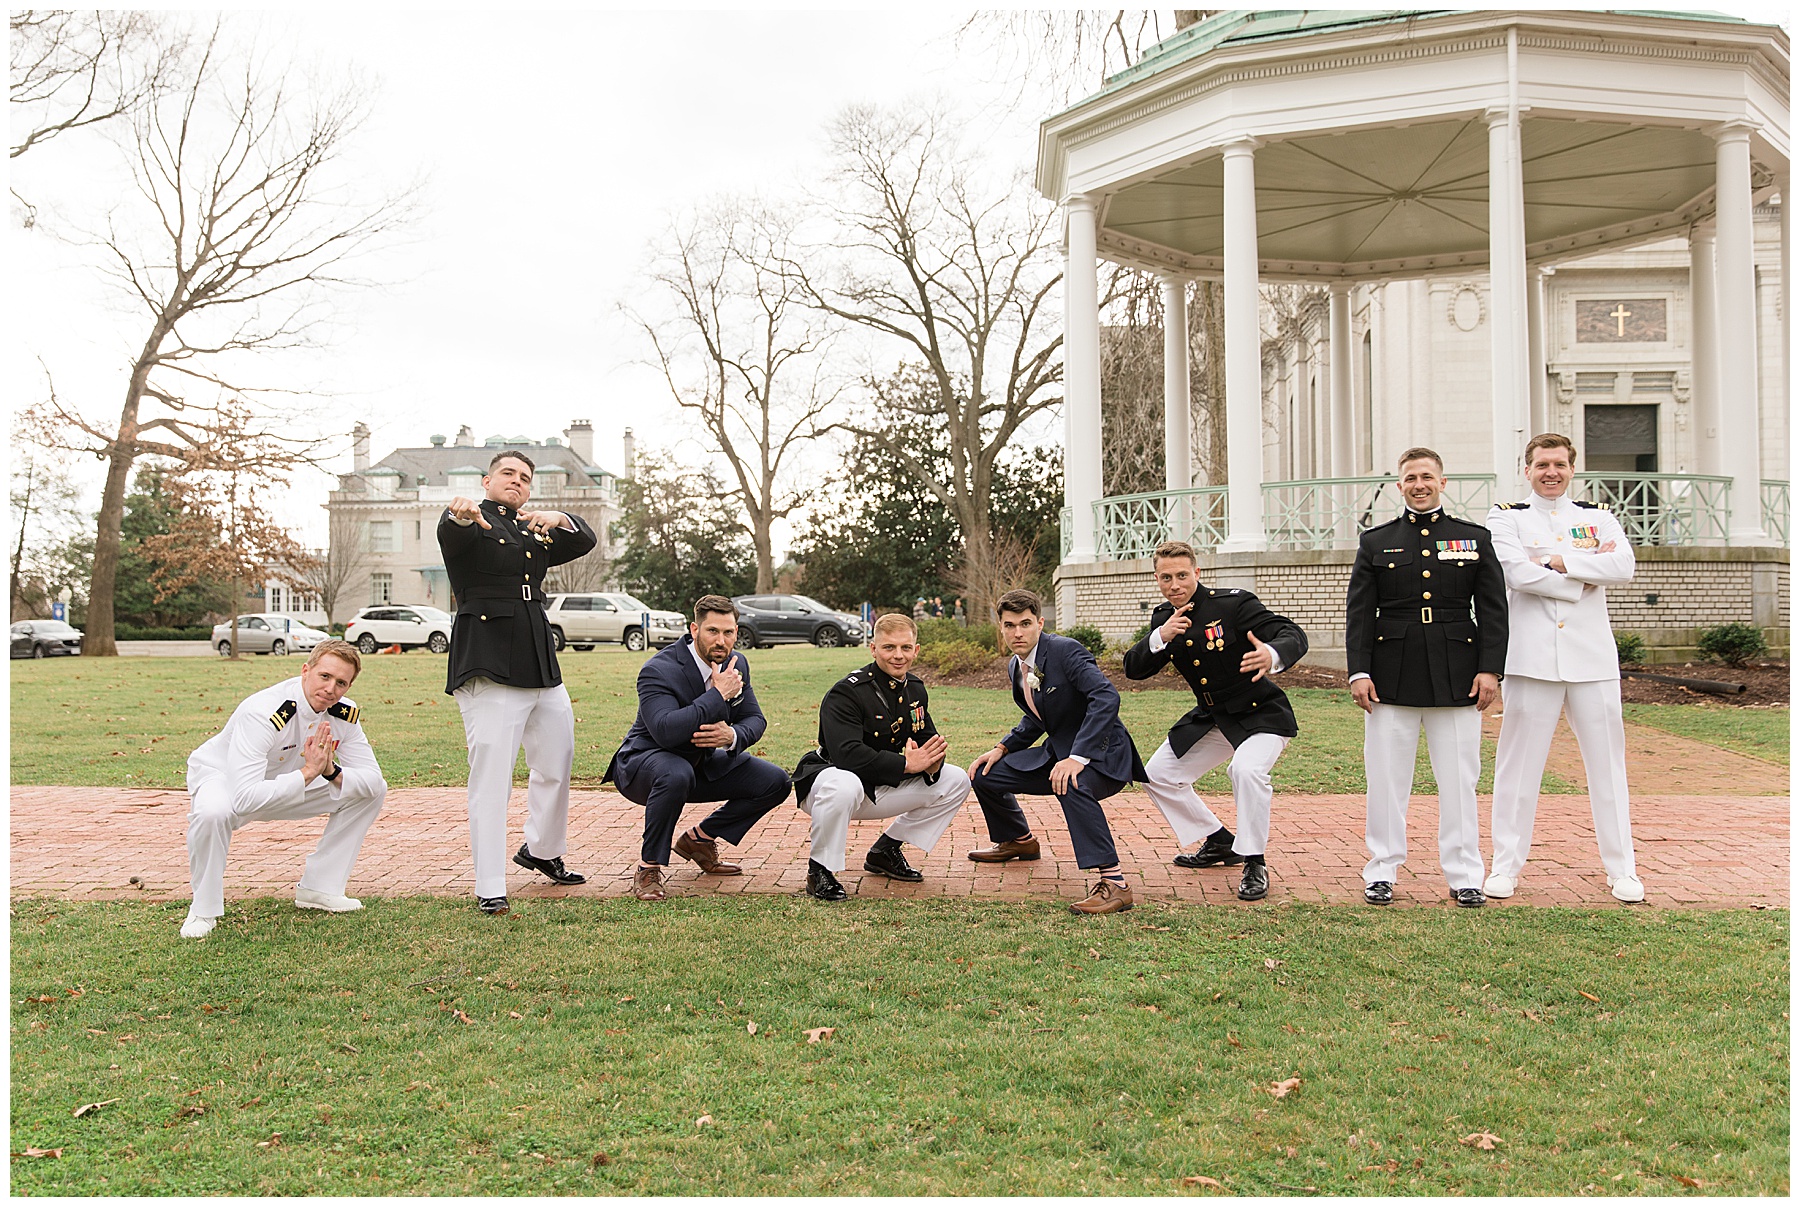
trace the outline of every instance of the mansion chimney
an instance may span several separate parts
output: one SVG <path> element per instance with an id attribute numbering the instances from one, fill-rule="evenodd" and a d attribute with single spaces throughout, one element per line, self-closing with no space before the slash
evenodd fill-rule
<path id="1" fill-rule="evenodd" d="M 467 424 L 460 426 L 452 447 L 473 447 L 475 443 L 471 428 Z"/>
<path id="2" fill-rule="evenodd" d="M 576 419 L 563 433 L 570 447 L 584 466 L 594 465 L 593 428 L 588 419 Z"/>
<path id="3" fill-rule="evenodd" d="M 623 434 L 623 476 L 628 479 L 633 478 L 635 471 L 635 440 L 632 428 L 626 427 Z"/>
<path id="4" fill-rule="evenodd" d="M 365 423 L 358 421 L 352 430 L 353 472 L 359 473 L 369 469 L 370 430 Z"/>

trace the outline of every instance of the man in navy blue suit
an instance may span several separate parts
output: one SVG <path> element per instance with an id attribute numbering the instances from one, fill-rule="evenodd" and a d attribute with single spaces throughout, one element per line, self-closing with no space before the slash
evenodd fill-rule
<path id="1" fill-rule="evenodd" d="M 1014 794 L 1055 795 L 1062 807 L 1079 868 L 1097 873 L 1097 882 L 1087 897 L 1069 907 L 1079 915 L 1129 911 L 1133 903 L 1100 801 L 1117 793 L 1129 782 L 1147 779 L 1141 759 L 1119 716 L 1119 694 L 1081 643 L 1043 631 L 1040 597 L 1024 589 L 1002 595 L 995 606 L 1003 638 L 1014 657 L 1008 670 L 1014 698 L 1023 714 L 1017 727 L 971 766 L 974 791 L 985 816 L 993 846 L 969 852 L 970 860 L 989 863 L 1039 859 L 1040 847 Z"/>
<path id="2" fill-rule="evenodd" d="M 640 901 L 664 901 L 670 850 L 698 864 L 703 874 L 741 875 L 742 867 L 719 860 L 717 840 L 739 845 L 751 826 L 788 797 L 791 780 L 781 767 L 746 753 L 764 734 L 767 724 L 751 688 L 748 664 L 734 649 L 738 631 L 736 605 L 720 595 L 706 595 L 697 601 L 689 635 L 644 663 L 637 680 L 639 707 L 636 720 L 605 773 L 627 799 L 646 807 L 644 837 L 632 892 Z M 682 807 L 692 802 L 724 802 L 706 818 L 675 838 Z"/>

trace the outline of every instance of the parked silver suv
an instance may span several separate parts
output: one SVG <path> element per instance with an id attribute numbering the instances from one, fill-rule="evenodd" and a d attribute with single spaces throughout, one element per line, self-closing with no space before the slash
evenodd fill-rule
<path id="1" fill-rule="evenodd" d="M 238 616 L 238 650 L 242 653 L 285 655 L 291 652 L 310 652 L 319 642 L 328 638 L 328 633 L 306 626 L 293 618 L 277 614 L 247 614 Z M 210 642 L 220 655 L 229 656 L 232 651 L 232 626 L 229 620 L 214 627 Z"/>
<path id="2" fill-rule="evenodd" d="M 568 645 L 580 650 L 592 649 L 597 642 L 618 642 L 635 651 L 644 649 L 649 644 L 662 647 L 680 640 L 687 630 L 685 617 L 678 613 L 651 609 L 633 596 L 622 593 L 568 593 L 551 596 L 547 614 L 553 642 L 558 652 Z M 649 614 L 649 632 L 644 630 L 644 615 Z"/>

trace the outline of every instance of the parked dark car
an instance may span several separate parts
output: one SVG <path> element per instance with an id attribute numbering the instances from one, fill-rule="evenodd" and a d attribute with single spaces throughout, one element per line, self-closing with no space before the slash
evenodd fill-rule
<path id="1" fill-rule="evenodd" d="M 733 599 L 740 611 L 738 647 L 751 649 L 780 643 L 809 642 L 822 648 L 862 642 L 863 626 L 858 616 L 833 610 L 804 595 L 781 594 L 740 596 Z"/>
<path id="2" fill-rule="evenodd" d="M 53 620 L 20 621 L 11 625 L 11 658 L 41 658 L 63 655 L 80 655 L 83 633 L 65 622 Z"/>

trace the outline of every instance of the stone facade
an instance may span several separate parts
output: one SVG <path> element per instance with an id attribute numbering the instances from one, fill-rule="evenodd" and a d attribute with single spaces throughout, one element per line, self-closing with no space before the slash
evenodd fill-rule
<path id="1" fill-rule="evenodd" d="M 1789 643 L 1789 551 L 1771 548 L 1656 548 L 1637 549 L 1638 571 L 1630 585 L 1608 590 L 1608 604 L 1615 628 L 1644 636 L 1656 661 L 1680 661 L 1690 655 L 1701 630 L 1724 623 L 1745 622 L 1761 628 L 1773 651 L 1785 656 Z M 1355 551 L 1343 550 L 1219 555 L 1201 552 L 1200 577 L 1206 585 L 1253 590 L 1271 609 L 1291 618 L 1309 633 L 1309 662 L 1343 667 L 1344 605 Z M 1154 587 L 1152 562 L 1143 560 L 1059 566 L 1054 578 L 1058 613 L 1098 627 L 1112 642 L 1126 642 L 1146 621 L 1161 597 Z"/>

